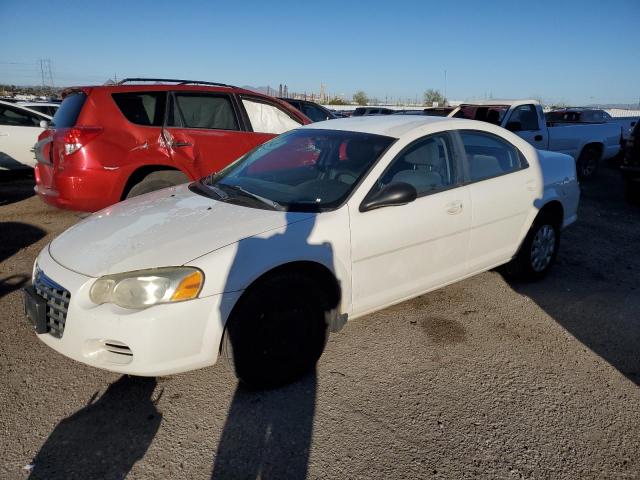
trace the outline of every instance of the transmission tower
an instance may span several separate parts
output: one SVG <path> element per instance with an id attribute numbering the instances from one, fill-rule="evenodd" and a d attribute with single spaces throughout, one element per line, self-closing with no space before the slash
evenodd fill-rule
<path id="1" fill-rule="evenodd" d="M 42 83 L 42 87 L 49 87 L 53 88 L 54 86 L 52 71 L 51 60 L 49 59 L 40 59 L 40 66 Z"/>

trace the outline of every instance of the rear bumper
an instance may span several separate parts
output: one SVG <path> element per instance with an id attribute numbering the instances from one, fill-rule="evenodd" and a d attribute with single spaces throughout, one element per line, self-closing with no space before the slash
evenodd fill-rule
<path id="1" fill-rule="evenodd" d="M 39 162 L 35 168 L 36 186 L 35 191 L 45 203 L 58 208 L 80 211 L 93 212 L 100 210 L 119 201 L 120 199 L 115 186 L 119 185 L 119 172 L 100 169 L 71 170 L 56 170 L 52 164 Z"/>

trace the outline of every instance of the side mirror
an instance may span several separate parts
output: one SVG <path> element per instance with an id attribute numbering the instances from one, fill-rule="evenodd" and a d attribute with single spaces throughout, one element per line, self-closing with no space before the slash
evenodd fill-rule
<path id="1" fill-rule="evenodd" d="M 512 122 L 508 122 L 506 125 L 506 129 L 513 132 L 517 132 L 522 130 L 522 123 L 518 121 L 514 121 Z"/>
<path id="2" fill-rule="evenodd" d="M 402 182 L 395 182 L 387 185 L 379 190 L 370 192 L 364 199 L 359 208 L 360 212 L 364 212 L 383 207 L 404 205 L 414 201 L 417 197 L 417 191 L 412 185 Z"/>
<path id="3" fill-rule="evenodd" d="M 46 120 L 40 120 L 39 124 L 40 128 L 47 129 L 49 125 L 49 122 Z"/>

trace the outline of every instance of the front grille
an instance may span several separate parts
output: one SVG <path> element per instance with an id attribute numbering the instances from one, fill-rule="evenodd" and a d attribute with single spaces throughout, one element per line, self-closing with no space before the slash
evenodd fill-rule
<path id="1" fill-rule="evenodd" d="M 57 338 L 61 338 L 64 332 L 65 324 L 70 298 L 70 292 L 45 275 L 42 271 L 38 270 L 35 278 L 34 287 L 38 295 L 45 299 L 47 302 L 46 316 L 48 333 Z"/>

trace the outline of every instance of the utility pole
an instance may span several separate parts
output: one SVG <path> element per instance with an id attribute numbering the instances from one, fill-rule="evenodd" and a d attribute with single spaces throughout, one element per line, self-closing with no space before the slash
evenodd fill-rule
<path id="1" fill-rule="evenodd" d="M 445 68 L 444 73 L 444 95 L 445 101 L 447 98 L 447 71 Z"/>

